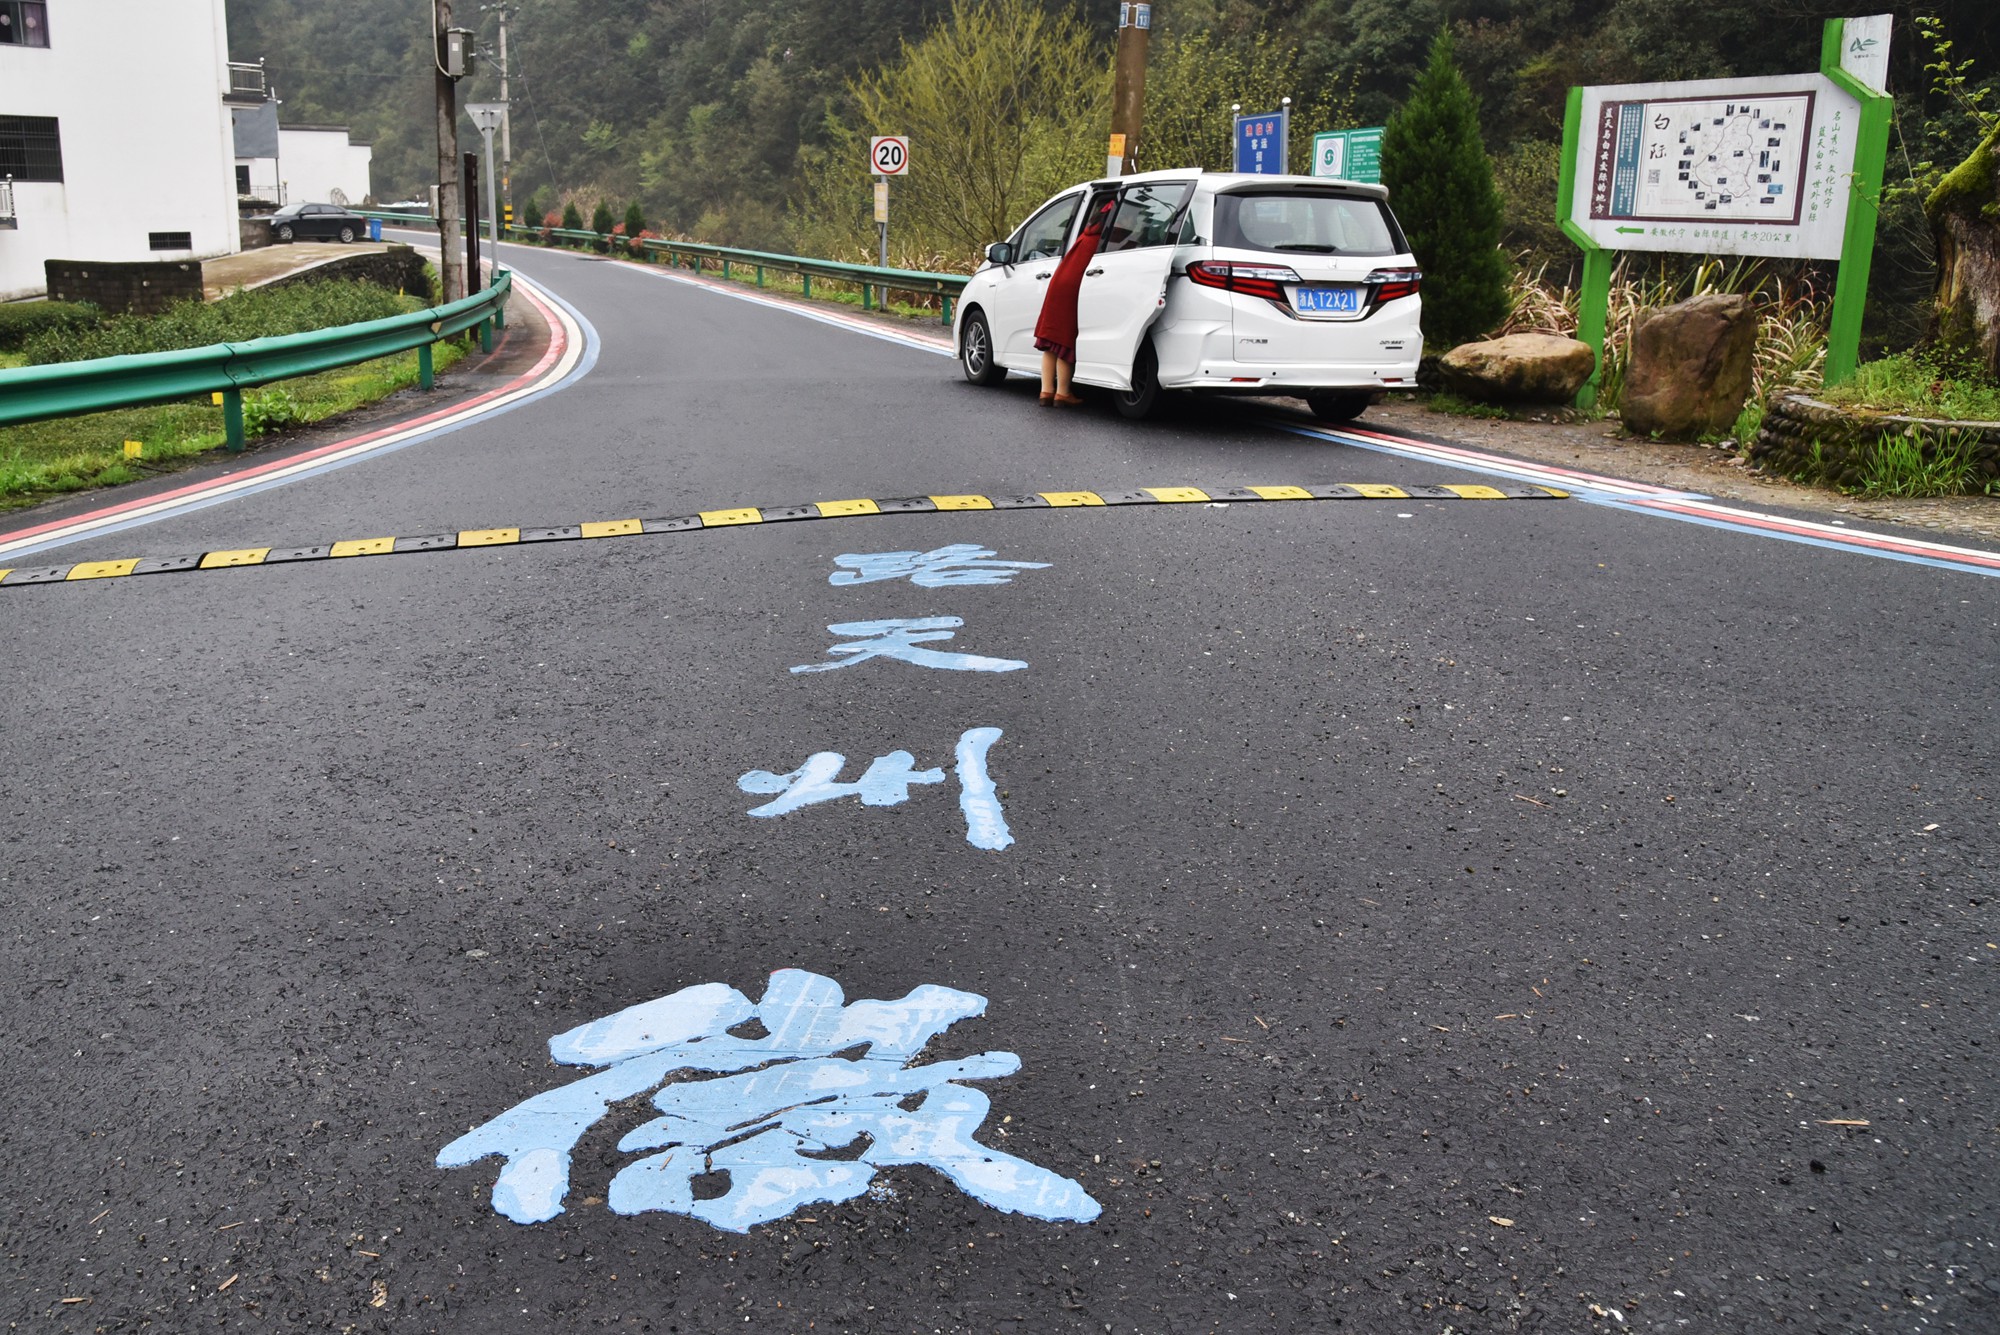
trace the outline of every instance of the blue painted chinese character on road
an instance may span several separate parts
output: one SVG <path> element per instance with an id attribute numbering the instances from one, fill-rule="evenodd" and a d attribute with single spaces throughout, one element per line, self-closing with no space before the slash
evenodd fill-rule
<path id="1" fill-rule="evenodd" d="M 439 1168 L 461 1167 L 493 1155 L 505 1159 L 491 1197 L 496 1211 L 520 1224 L 543 1222 L 563 1213 L 576 1143 L 617 1103 L 649 1092 L 660 1115 L 627 1133 L 617 1147 L 624 1152 L 658 1151 L 625 1166 L 610 1180 L 605 1203 L 621 1215 L 668 1210 L 738 1233 L 778 1219 L 810 1203 L 848 1201 L 866 1193 L 879 1168 L 909 1164 L 932 1167 L 965 1192 L 995 1208 L 1049 1221 L 1089 1221 L 1101 1208 L 1077 1182 L 971 1139 L 991 1108 L 986 1095 L 959 1082 L 1008 1076 L 1021 1068 L 1016 1053 L 991 1051 L 964 1059 L 911 1066 L 925 1045 L 957 1021 L 985 1013 L 982 996 L 934 985 L 918 986 L 901 1000 L 847 1002 L 834 980 L 799 969 L 773 972 L 760 1003 L 719 982 L 690 987 L 558 1034 L 548 1044 L 559 1064 L 604 1068 L 564 1087 L 537 1094 L 448 1144 L 436 1157 Z M 694 1178 L 724 1175 L 727 1189 L 696 1198 Z M 864 1146 L 854 1158 L 817 1157 L 859 1143 Z M 734 1032 L 755 1021 L 763 1035 L 743 1038 Z M 720 1078 L 669 1080 L 695 1072 L 722 1073 Z"/>
<path id="2" fill-rule="evenodd" d="M 952 639 L 956 629 L 964 624 L 962 617 L 939 617 L 877 620 L 833 624 L 827 629 L 835 635 L 866 637 L 829 647 L 829 654 L 845 656 L 841 661 L 791 667 L 794 674 L 836 670 L 876 658 L 891 658 L 919 666 L 966 671 L 1001 672 L 1025 669 L 1027 662 L 922 648 L 925 643 Z"/>
<path id="3" fill-rule="evenodd" d="M 1049 563 L 997 560 L 995 551 L 971 544 L 952 544 L 926 552 L 906 551 L 837 555 L 833 562 L 844 569 L 833 572 L 828 581 L 834 585 L 850 585 L 907 578 L 919 587 L 986 586 L 1008 584 L 1019 570 L 1048 568 Z"/>
<path id="4" fill-rule="evenodd" d="M 816 752 L 799 768 L 784 774 L 755 769 L 738 777 L 738 788 L 747 793 L 774 795 L 774 800 L 749 810 L 750 816 L 775 817 L 812 805 L 851 796 L 870 806 L 893 806 L 908 801 L 911 786 L 944 783 L 942 769 L 917 770 L 910 752 L 898 750 L 874 759 L 855 783 L 837 781 L 847 757 L 837 752 Z M 1002 851 L 1014 842 L 987 766 L 989 749 L 1002 735 L 1001 728 L 983 727 L 966 730 L 955 747 L 955 776 L 960 784 L 960 808 L 967 825 L 967 841 L 982 849 Z"/>

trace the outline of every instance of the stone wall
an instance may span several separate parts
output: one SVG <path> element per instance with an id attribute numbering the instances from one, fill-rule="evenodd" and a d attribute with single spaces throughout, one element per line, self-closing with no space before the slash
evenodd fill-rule
<path id="1" fill-rule="evenodd" d="M 425 262 L 410 245 L 390 242 L 385 252 L 372 250 L 344 257 L 275 279 L 259 287 L 276 287 L 334 280 L 362 281 L 429 299 L 428 280 L 425 273 Z"/>
<path id="2" fill-rule="evenodd" d="M 1788 395 L 1770 404 L 1758 434 L 1745 453 L 1750 461 L 1776 474 L 1810 477 L 1840 487 L 1859 487 L 1869 455 L 1883 438 L 1913 437 L 1928 457 L 1941 443 L 1961 448 L 1969 442 L 1979 482 L 2000 481 L 2000 424 L 1941 421 L 1838 407 L 1801 395 Z"/>
<path id="3" fill-rule="evenodd" d="M 81 261 L 52 259 L 44 261 L 47 296 L 52 301 L 90 302 L 109 315 L 133 312 L 149 315 L 158 314 L 176 302 L 203 299 L 202 265 L 199 260 L 119 262 Z"/>

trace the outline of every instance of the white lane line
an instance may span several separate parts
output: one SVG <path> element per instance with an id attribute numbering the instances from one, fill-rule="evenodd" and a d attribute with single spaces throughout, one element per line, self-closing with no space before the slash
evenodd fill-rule
<path id="1" fill-rule="evenodd" d="M 551 322 L 552 344 L 535 366 L 508 384 L 468 402 L 393 427 L 334 442 L 290 459 L 280 460 L 148 498 L 123 503 L 0 536 L 0 560 L 12 559 L 86 539 L 116 533 L 279 487 L 448 434 L 474 422 L 504 413 L 574 384 L 594 366 L 600 349 L 597 333 L 587 320 L 564 300 L 517 274 L 518 289 Z"/>

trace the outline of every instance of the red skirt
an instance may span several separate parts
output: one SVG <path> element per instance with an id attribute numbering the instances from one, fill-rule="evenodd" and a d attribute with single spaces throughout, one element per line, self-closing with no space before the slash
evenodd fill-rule
<path id="1" fill-rule="evenodd" d="M 1035 329 L 1035 347 L 1040 351 L 1053 353 L 1062 361 L 1074 365 L 1076 360 L 1075 346 L 1078 330 L 1078 301 L 1081 281 L 1085 270 L 1096 253 L 1108 206 L 1098 212 L 1062 259 L 1050 281 Z"/>

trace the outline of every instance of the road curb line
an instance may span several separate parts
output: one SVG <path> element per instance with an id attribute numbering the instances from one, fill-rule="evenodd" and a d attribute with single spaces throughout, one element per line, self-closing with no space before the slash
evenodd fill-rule
<path id="1" fill-rule="evenodd" d="M 563 299 L 517 274 L 520 290 L 551 325 L 550 345 L 534 366 L 513 380 L 466 401 L 308 450 L 304 453 L 249 466 L 220 477 L 0 535 L 0 564 L 87 538 L 103 536 L 250 495 L 426 441 L 515 408 L 575 383 L 595 364 L 599 343 L 593 327 Z"/>
<path id="2" fill-rule="evenodd" d="M 1137 505 L 1210 504 L 1323 500 L 1566 500 L 1568 492 L 1537 485 L 1442 484 L 1438 485 L 1360 483 L 1196 488 L 1181 486 L 1095 491 L 1054 491 L 1000 495 L 951 494 L 829 501 L 782 506 L 719 508 L 671 518 L 606 520 L 538 527 L 493 527 L 415 536 L 379 536 L 297 546 L 220 549 L 188 555 L 0 568 L 0 588 L 128 577 L 473 548 L 622 537 L 761 524 L 893 514 L 1032 509 L 1088 509 Z"/>

